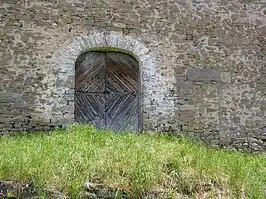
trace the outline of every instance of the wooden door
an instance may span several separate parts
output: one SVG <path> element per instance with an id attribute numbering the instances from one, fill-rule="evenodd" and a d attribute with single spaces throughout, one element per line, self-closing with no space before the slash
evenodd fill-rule
<path id="1" fill-rule="evenodd" d="M 105 128 L 119 131 L 126 130 L 138 130 L 139 128 L 140 113 L 139 92 L 139 83 L 138 62 L 131 56 L 123 53 L 107 52 L 90 52 L 80 56 L 76 61 L 75 100 L 75 121 L 82 123 L 91 123 L 100 128 Z"/>

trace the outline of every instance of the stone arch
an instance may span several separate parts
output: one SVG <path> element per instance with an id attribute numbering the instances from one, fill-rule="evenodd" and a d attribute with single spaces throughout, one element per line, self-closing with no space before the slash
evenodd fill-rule
<path id="1" fill-rule="evenodd" d="M 157 109 L 166 106 L 164 96 L 165 98 L 166 89 L 163 85 L 160 75 L 156 73 L 155 57 L 147 47 L 141 42 L 131 37 L 115 32 L 93 32 L 93 33 L 76 37 L 69 40 L 64 43 L 61 48 L 54 53 L 53 58 L 52 68 L 54 76 L 49 79 L 51 85 L 53 81 L 53 89 L 57 91 L 53 98 L 52 106 L 46 112 L 52 114 L 53 110 L 67 110 L 67 112 L 58 122 L 64 124 L 73 121 L 74 108 L 73 107 L 74 96 L 73 92 L 74 86 L 75 62 L 79 55 L 88 51 L 97 50 L 107 50 L 123 52 L 131 55 L 138 61 L 140 70 L 141 93 L 141 97 L 143 117 L 143 125 L 144 129 L 158 125 L 154 119 L 158 113 L 164 111 L 162 110 L 158 111 Z"/>

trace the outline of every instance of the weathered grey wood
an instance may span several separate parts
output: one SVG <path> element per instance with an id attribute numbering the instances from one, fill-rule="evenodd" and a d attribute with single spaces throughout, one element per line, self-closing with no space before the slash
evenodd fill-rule
<path id="1" fill-rule="evenodd" d="M 114 92 L 127 92 L 129 93 L 134 92 L 134 93 L 138 92 L 139 87 L 138 82 L 138 64 L 136 60 L 131 56 L 126 54 L 112 52 L 108 52 L 106 56 L 106 65 L 107 69 L 106 73 L 106 90 Z"/>
<path id="2" fill-rule="evenodd" d="M 92 92 L 103 92 L 105 89 L 105 53 L 101 52 L 89 52 L 91 53 L 86 53 L 79 56 L 76 62 L 75 69 L 75 78 L 76 76 L 75 83 L 75 90 L 77 91 Z"/>
<path id="3" fill-rule="evenodd" d="M 91 93 L 79 92 L 75 92 L 75 120 L 81 123 L 89 123 L 87 122 L 94 124 L 96 127 L 101 128 L 105 128 L 105 113 L 106 95 L 99 93 Z"/>
<path id="4" fill-rule="evenodd" d="M 112 52 L 107 52 L 106 57 L 106 68 L 107 66 L 106 75 L 106 90 L 110 92 L 107 99 L 106 104 L 106 124 L 107 128 L 120 131 L 125 130 L 137 130 L 139 127 L 139 100 L 138 93 L 139 89 L 138 74 L 138 64 L 136 60 L 130 55 Z"/>
<path id="5" fill-rule="evenodd" d="M 75 108 L 74 112 L 75 120 L 80 123 L 91 123 L 100 128 L 105 128 L 105 109 L 106 97 L 103 93 L 105 89 L 105 53 L 99 52 L 89 52 L 91 53 L 86 53 L 79 56 L 76 62 L 75 69 L 75 100 L 74 98 L 75 104 Z"/>
<path id="6" fill-rule="evenodd" d="M 111 129 L 118 131 L 129 130 L 137 130 L 139 126 L 139 103 L 138 98 L 136 94 L 114 93 L 110 93 L 106 101 L 106 128 Z"/>
<path id="7" fill-rule="evenodd" d="M 81 55 L 77 60 L 76 65 L 75 109 L 75 121 L 83 123 L 91 123 L 100 128 L 106 128 L 119 131 L 126 130 L 138 130 L 139 128 L 140 107 L 139 96 L 139 85 L 138 62 L 131 56 L 126 54 L 110 52 L 92 52 Z"/>

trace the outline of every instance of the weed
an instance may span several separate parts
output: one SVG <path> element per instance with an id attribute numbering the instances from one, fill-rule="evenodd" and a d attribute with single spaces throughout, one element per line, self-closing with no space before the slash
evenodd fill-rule
<path id="1" fill-rule="evenodd" d="M 10 179 L 25 182 L 31 182 L 36 186 L 56 189 L 75 198 L 82 189 L 82 184 L 87 180 L 98 183 L 102 183 L 109 187 L 128 192 L 137 197 L 150 190 L 157 189 L 167 190 L 169 194 L 180 193 L 193 196 L 204 194 L 208 191 L 214 199 L 216 194 L 224 194 L 224 198 L 239 198 L 245 193 L 248 198 L 265 198 L 264 192 L 266 185 L 266 154 L 249 154 L 240 152 L 206 148 L 198 143 L 192 142 L 184 138 L 177 138 L 166 135 L 150 134 L 146 133 L 136 134 L 127 132 L 120 134 L 109 131 L 99 130 L 91 126 L 74 125 L 67 130 L 56 130 L 48 135 L 41 133 L 28 134 L 23 136 L 0 136 L 0 179 Z"/>

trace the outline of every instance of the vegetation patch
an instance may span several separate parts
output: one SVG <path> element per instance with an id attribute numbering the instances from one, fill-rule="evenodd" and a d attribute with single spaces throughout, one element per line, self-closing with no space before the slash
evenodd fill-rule
<path id="1" fill-rule="evenodd" d="M 39 132 L 21 136 L 0 136 L 0 180 L 10 180 L 23 183 L 29 183 L 44 190 L 55 190 L 72 198 L 78 198 L 84 190 L 84 184 L 96 184 L 112 190 L 116 190 L 130 197 L 143 197 L 155 193 L 164 193 L 164 197 L 187 196 L 195 198 L 265 198 L 266 184 L 266 153 L 254 154 L 228 150 L 207 148 L 198 143 L 193 142 L 186 139 L 162 134 L 136 133 L 125 132 L 119 133 L 97 129 L 92 126 L 75 125 L 66 130 L 57 130 L 47 134 Z M 121 193 L 114 197 L 121 197 Z"/>

